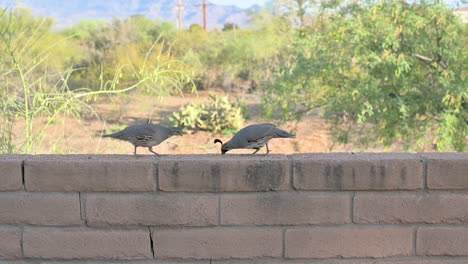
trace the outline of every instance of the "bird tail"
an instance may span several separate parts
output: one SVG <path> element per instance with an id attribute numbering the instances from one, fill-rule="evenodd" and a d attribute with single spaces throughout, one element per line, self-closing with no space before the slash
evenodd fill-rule
<path id="1" fill-rule="evenodd" d="M 118 138 L 122 136 L 122 133 L 120 132 L 116 132 L 116 133 L 104 135 L 101 136 L 104 137 Z"/>

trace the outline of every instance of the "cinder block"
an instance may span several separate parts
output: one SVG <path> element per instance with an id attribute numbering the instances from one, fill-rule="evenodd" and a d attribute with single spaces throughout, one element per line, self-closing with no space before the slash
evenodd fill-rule
<path id="1" fill-rule="evenodd" d="M 427 161 L 427 184 L 429 189 L 461 189 L 468 190 L 468 152 L 463 153 L 432 153 L 424 154 L 423 156 Z"/>
<path id="2" fill-rule="evenodd" d="M 20 261 L 18 260 L 13 262 L 11 261 L 6 261 L 4 262 L 0 260 L 0 264 L 124 264 L 182 264 L 210 264 L 212 263 L 208 260 L 181 261 L 177 260 L 77 260 L 79 261 L 71 260 L 40 260 L 37 259 L 33 260 L 28 260 Z"/>
<path id="3" fill-rule="evenodd" d="M 270 230 L 266 229 L 258 230 L 248 230 L 244 229 L 234 230 L 209 229 L 207 230 L 153 230 L 153 237 L 155 253 L 155 258 L 168 259 L 218 259 L 241 258 L 257 258 L 280 257 L 282 253 L 282 230 Z"/>
<path id="4" fill-rule="evenodd" d="M 468 223 L 468 194 L 462 194 L 437 193 L 421 194 L 397 193 L 388 194 L 382 193 L 358 193 L 354 198 L 354 221 L 357 223 L 370 223 L 374 224 L 383 223 L 391 224 L 424 223 L 431 224 L 454 223 Z"/>
<path id="5" fill-rule="evenodd" d="M 174 225 L 191 226 L 203 226 L 216 225 L 218 222 L 218 198 L 212 195 L 170 194 L 86 194 L 86 212 L 88 224 L 92 226 L 123 225 L 170 226 Z"/>
<path id="6" fill-rule="evenodd" d="M 420 156 L 414 154 L 398 153 L 363 153 L 357 154 L 331 153 L 329 154 L 307 154 L 293 155 L 294 165 L 294 188 L 301 190 L 402 190 L 423 189 L 423 165 Z"/>
<path id="7" fill-rule="evenodd" d="M 22 163 L 26 156 L 20 155 L 0 155 L 0 191 L 14 191 L 22 189 Z"/>
<path id="8" fill-rule="evenodd" d="M 89 156 L 89 159 L 82 155 L 69 155 L 65 156 L 51 155 L 46 155 L 25 160 L 25 182 L 27 191 L 58 191 L 63 192 L 74 191 L 78 192 L 119 191 L 123 192 L 142 191 L 151 191 L 155 190 L 155 173 L 157 161 L 156 157 L 150 156 L 127 156 L 107 158 L 104 156 Z"/>
<path id="9" fill-rule="evenodd" d="M 25 224 L 36 225 L 54 226 L 77 225 L 81 225 L 80 204 L 78 193 L 71 193 L 67 194 L 59 193 L 36 193 L 14 192 L 12 193 L 0 193 L 0 224 L 4 224 L 21 225 Z"/>
<path id="10" fill-rule="evenodd" d="M 93 230 L 71 229 L 42 229 L 25 229 L 23 237 L 24 256 L 28 258 L 51 259 L 91 259 L 95 260 L 104 259 L 152 259 L 149 230 Z"/>
<path id="11" fill-rule="evenodd" d="M 226 225 L 311 225 L 324 224 L 329 225 L 350 223 L 350 201 L 351 197 L 347 194 L 341 194 L 337 193 L 329 194 L 314 194 L 283 192 L 277 192 L 275 193 L 260 193 L 236 195 L 222 195 L 221 200 L 221 224 Z"/>
<path id="12" fill-rule="evenodd" d="M 0 259 L 8 259 L 8 260 L 21 258 L 21 230 L 16 228 L 0 227 Z"/>
<path id="13" fill-rule="evenodd" d="M 413 257 L 406 257 L 402 258 L 380 259 L 346 259 L 340 258 L 326 259 L 316 260 L 318 259 L 309 260 L 311 259 L 306 260 L 290 259 L 291 260 L 279 259 L 254 259 L 244 260 L 240 259 L 232 260 L 215 260 L 211 261 L 211 264 L 467 264 L 466 258 L 447 258 L 443 259 L 437 258 Z M 177 264 L 175 263 L 160 263 L 163 264 Z M 149 262 L 144 264 L 150 264 Z"/>
<path id="14" fill-rule="evenodd" d="M 468 256 L 468 227 L 419 227 L 417 233 L 417 255 L 436 256 Z"/>
<path id="15" fill-rule="evenodd" d="M 205 155 L 201 156 L 191 155 L 163 157 L 159 164 L 159 185 L 161 190 L 166 191 L 209 192 L 236 191 L 254 191 L 285 190 L 289 188 L 290 174 L 290 163 L 287 157 L 283 155 L 229 155 Z"/>
<path id="16" fill-rule="evenodd" d="M 285 240 L 285 252 L 286 258 L 380 258 L 412 255 L 414 251 L 413 246 L 413 229 L 404 227 L 398 228 L 384 228 L 380 227 L 364 228 L 330 228 L 295 229 L 287 230 Z"/>

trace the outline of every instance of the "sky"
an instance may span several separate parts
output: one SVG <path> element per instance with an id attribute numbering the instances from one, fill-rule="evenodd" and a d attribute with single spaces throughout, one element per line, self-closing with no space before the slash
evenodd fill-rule
<path id="1" fill-rule="evenodd" d="M 257 4 L 261 6 L 270 0 L 208 0 L 208 2 L 209 2 L 222 5 L 235 5 L 242 8 L 247 8 L 255 4 Z M 453 7 L 467 6 L 468 2 L 468 0 L 442 0 L 450 6 Z M 182 0 L 185 2 L 190 1 L 194 1 L 192 0 Z"/>
<path id="2" fill-rule="evenodd" d="M 235 5 L 242 8 L 247 8 L 253 5 L 257 4 L 261 6 L 262 6 L 267 2 L 271 0 L 208 0 L 208 2 L 209 2 L 222 5 Z M 468 0 L 442 0 L 446 3 L 451 7 L 460 7 L 467 6 L 468 4 Z M 14 2 L 18 2 L 19 1 L 17 0 L 0 0 L 0 5 L 2 4 Z M 193 2 L 194 1 L 201 2 L 201 0 L 181 0 L 185 3 Z M 71 0 L 74 1 L 76 0 Z"/>
<path id="3" fill-rule="evenodd" d="M 208 2 L 209 2 L 222 5 L 235 5 L 242 8 L 247 8 L 255 4 L 257 4 L 261 6 L 270 0 L 208 0 Z M 467 6 L 468 4 L 468 0 L 442 0 L 446 3 L 451 7 L 460 7 Z M 185 2 L 190 1 L 194 1 L 192 0 L 182 0 Z"/>
<path id="4" fill-rule="evenodd" d="M 247 8 L 255 4 L 262 5 L 268 1 L 269 0 L 208 0 L 208 2 L 209 2 L 222 5 L 235 5 L 242 8 Z"/>

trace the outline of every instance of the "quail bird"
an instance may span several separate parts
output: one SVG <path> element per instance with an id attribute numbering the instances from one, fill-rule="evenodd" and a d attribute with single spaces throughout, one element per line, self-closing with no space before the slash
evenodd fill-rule
<path id="1" fill-rule="evenodd" d="M 227 151 L 234 149 L 253 149 L 257 150 L 251 154 L 257 153 L 265 144 L 267 149 L 266 155 L 270 152 L 268 145 L 268 141 L 273 138 L 293 138 L 296 136 L 291 134 L 284 130 L 279 129 L 275 125 L 271 124 L 255 124 L 246 127 L 237 132 L 229 141 L 224 144 L 221 140 L 217 139 L 214 140 L 214 143 L 221 143 L 221 151 L 224 155 Z"/>
<path id="2" fill-rule="evenodd" d="M 135 125 L 129 126 L 122 130 L 113 134 L 103 135 L 103 137 L 109 137 L 121 140 L 127 141 L 134 145 L 134 156 L 136 153 L 137 147 L 148 147 L 149 151 L 159 156 L 159 154 L 153 151 L 152 147 L 158 145 L 165 140 L 170 137 L 174 135 L 182 135 L 182 131 L 181 128 L 175 127 L 165 127 L 160 125 L 148 124 L 142 124 L 140 125 Z"/>

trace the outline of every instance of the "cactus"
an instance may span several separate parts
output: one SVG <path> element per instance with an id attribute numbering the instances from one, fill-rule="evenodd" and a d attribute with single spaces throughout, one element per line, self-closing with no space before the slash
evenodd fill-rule
<path id="1" fill-rule="evenodd" d="M 228 96 L 220 96 L 213 94 L 209 95 L 210 100 L 209 104 L 203 104 L 191 103 L 182 107 L 170 117 L 168 119 L 172 126 L 182 126 L 186 129 L 191 129 L 195 130 L 197 129 L 209 131 L 213 133 L 220 133 L 224 131 L 237 131 L 242 128 L 245 120 L 244 118 L 242 105 L 238 102 L 231 102 Z"/>

